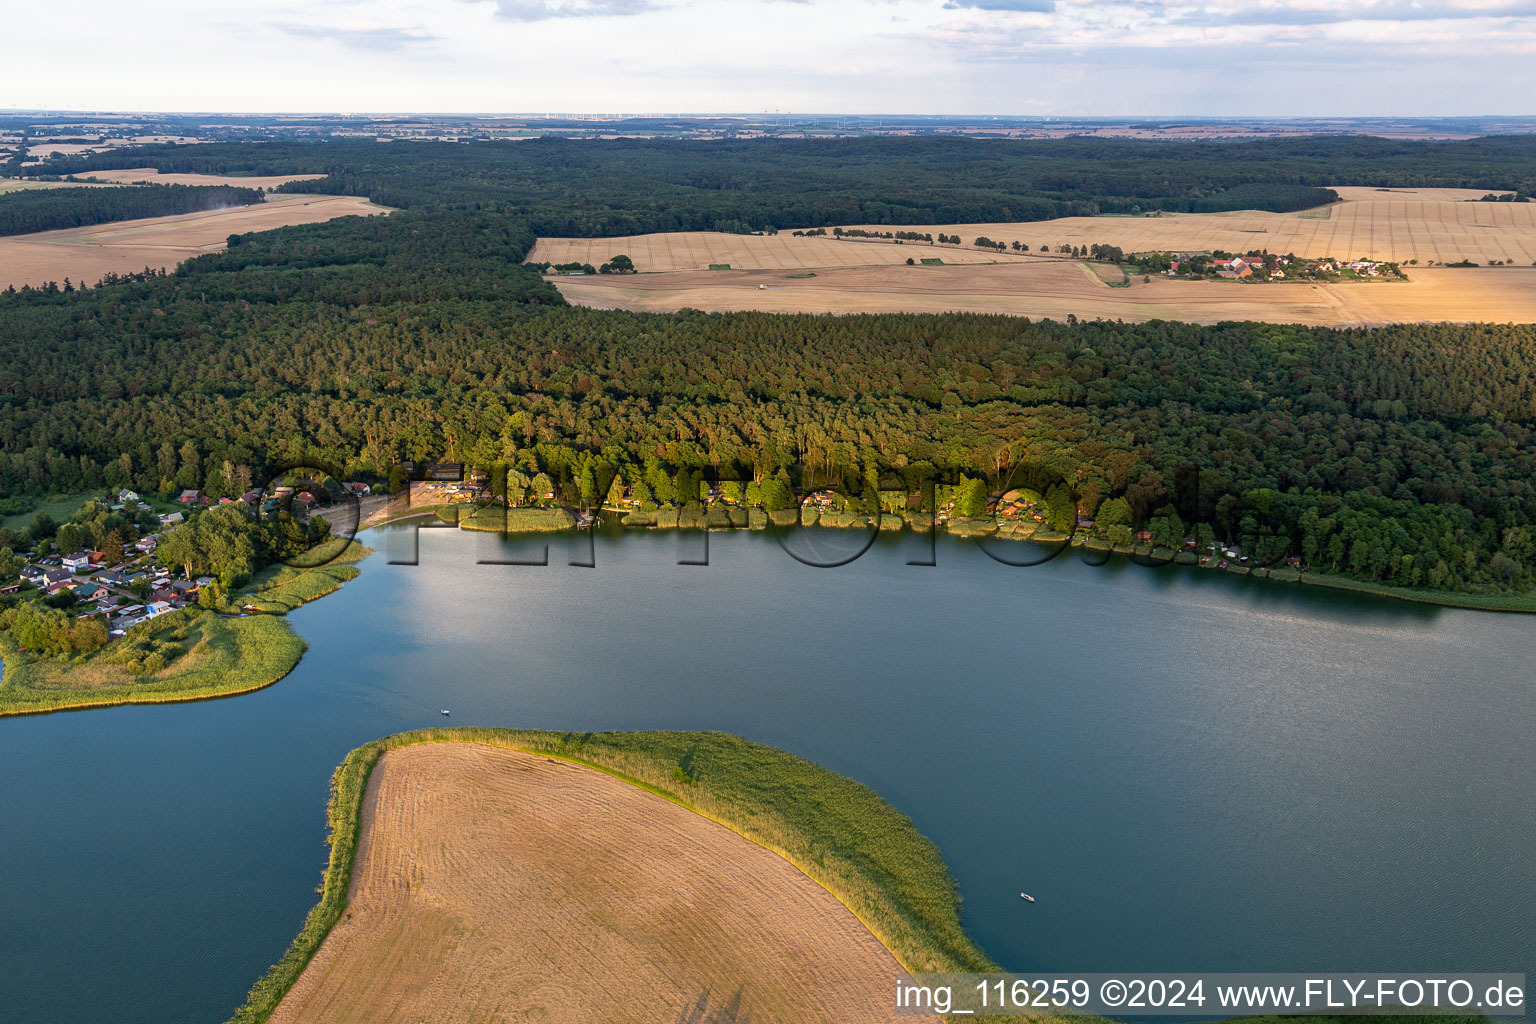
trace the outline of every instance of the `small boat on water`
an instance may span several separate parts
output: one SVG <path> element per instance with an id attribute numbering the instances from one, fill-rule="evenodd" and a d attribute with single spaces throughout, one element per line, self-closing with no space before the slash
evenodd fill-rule
<path id="1" fill-rule="evenodd" d="M 1020 892 L 1020 897 L 1025 901 L 1032 903 L 1036 902 L 1035 897 L 1027 893 Z"/>
<path id="2" fill-rule="evenodd" d="M 441 709 L 440 714 L 445 717 L 450 715 L 450 711 L 447 709 Z"/>

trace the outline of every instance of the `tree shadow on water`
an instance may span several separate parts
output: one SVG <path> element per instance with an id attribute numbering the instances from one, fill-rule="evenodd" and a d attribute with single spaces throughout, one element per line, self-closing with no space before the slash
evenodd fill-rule
<path id="1" fill-rule="evenodd" d="M 743 989 L 739 987 L 727 1002 L 711 1007 L 711 992 L 706 988 L 692 1005 L 684 1008 L 675 1019 L 675 1024 L 751 1024 L 750 1015 L 742 1008 L 743 996 Z"/>

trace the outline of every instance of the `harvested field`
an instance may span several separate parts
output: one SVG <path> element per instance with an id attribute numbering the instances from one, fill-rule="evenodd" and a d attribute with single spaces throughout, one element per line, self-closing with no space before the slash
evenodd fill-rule
<path id="1" fill-rule="evenodd" d="M 530 259 L 554 263 L 583 262 L 597 266 L 619 252 L 631 256 L 641 273 L 694 270 L 725 262 L 744 270 L 807 269 L 904 264 L 907 258 L 941 257 L 947 264 L 1009 263 L 1036 258 L 1043 246 L 1110 244 L 1127 251 L 1247 251 L 1258 249 L 1307 257 L 1365 258 L 1399 262 L 1509 261 L 1520 267 L 1536 264 L 1536 203 L 1472 203 L 1483 191 L 1444 188 L 1380 190 L 1368 187 L 1337 187 L 1342 203 L 1286 215 L 1251 211 L 1214 214 L 1166 214 L 1138 217 L 1078 217 L 1036 222 L 905 226 L 900 230 L 958 235 L 968 242 L 979 236 L 1030 245 L 1036 257 L 957 246 L 796 236 L 787 231 L 771 236 L 686 232 L 605 239 L 541 239 Z M 890 225 L 847 225 L 873 231 L 897 230 Z"/>
<path id="2" fill-rule="evenodd" d="M 95 170 L 78 175 L 83 178 L 92 178 L 102 182 L 198 185 L 227 185 L 250 188 L 269 189 L 285 183 L 323 178 L 323 174 L 288 175 L 284 176 L 246 176 L 187 173 L 163 173 L 154 168 L 133 168 L 131 169 Z"/>
<path id="3" fill-rule="evenodd" d="M 1368 282 L 1331 285 L 1279 284 L 1172 280 L 1153 275 L 1149 284 L 1133 274 L 1127 287 L 1109 287 L 1082 262 L 1022 260 L 1005 265 L 922 267 L 899 266 L 820 270 L 814 278 L 790 279 L 777 272 L 686 272 L 615 277 L 565 277 L 555 283 L 569 302 L 590 307 L 658 311 L 691 307 L 705 310 L 831 313 L 961 311 L 1055 318 L 1162 319 L 1209 323 L 1227 320 L 1259 320 L 1331 326 L 1355 326 L 1402 322 L 1536 322 L 1536 268 L 1413 269 L 1407 283 Z"/>
<path id="4" fill-rule="evenodd" d="M 896 961 L 842 904 L 781 858 L 698 814 L 595 770 L 521 751 L 466 743 L 428 743 L 390 749 L 369 778 L 348 908 L 269 1020 L 307 1024 L 401 1020 L 432 1022 L 536 1020 L 551 1022 L 724 1019 L 752 1020 L 755 1024 L 887 1020 Z"/>
<path id="5" fill-rule="evenodd" d="M 152 268 L 171 268 L 187 258 L 224 249 L 230 234 L 267 230 L 288 225 L 319 222 L 350 215 L 371 215 L 389 211 L 358 196 L 273 195 L 262 204 L 212 211 L 127 221 L 0 238 L 0 286 L 40 285 L 50 280 L 94 283 L 110 272 L 125 273 Z"/>
<path id="6" fill-rule="evenodd" d="M 67 187 L 92 187 L 88 183 L 82 182 L 54 181 L 39 181 L 26 179 L 0 178 L 0 194 L 28 190 L 45 189 Z"/>
<path id="7" fill-rule="evenodd" d="M 629 255 L 640 273 L 698 270 L 707 270 L 712 265 L 728 264 L 735 270 L 794 270 L 881 265 L 904 265 L 906 260 L 935 256 L 934 248 L 925 244 L 845 241 L 827 237 L 795 237 L 786 231 L 776 235 L 742 235 L 708 232 L 677 232 L 600 239 L 540 238 L 528 260 L 558 264 L 577 262 L 599 266 L 618 254 Z M 969 264 L 992 263 L 1011 258 L 994 252 L 945 246 L 942 256 L 946 263 Z"/>
<path id="8" fill-rule="evenodd" d="M 1109 244 L 1129 251 L 1248 251 L 1258 249 L 1310 258 L 1330 257 L 1405 262 L 1511 261 L 1520 267 L 1536 264 L 1536 203 L 1474 203 L 1485 191 L 1441 188 L 1380 190 L 1370 187 L 1335 187 L 1344 201 L 1330 206 L 1286 214 L 1251 211 L 1211 214 L 1170 214 L 1136 217 L 1077 217 L 1026 223 L 933 225 L 903 228 L 920 232 L 955 234 L 969 242 L 977 236 L 1041 246 Z M 863 225 L 868 230 L 892 230 L 887 226 Z"/>

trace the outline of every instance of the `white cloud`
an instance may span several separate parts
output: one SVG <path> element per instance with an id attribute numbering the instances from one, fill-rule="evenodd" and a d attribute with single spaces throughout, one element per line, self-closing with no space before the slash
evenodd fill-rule
<path id="1" fill-rule="evenodd" d="M 64 16 L 46 5 L 21 5 L 7 17 L 15 39 L 53 38 L 67 28 L 71 44 L 70 74 L 60 75 L 56 56 L 43 47 L 14 47 L 0 76 L 0 106 L 166 109 L 537 112 L 747 112 L 767 110 L 891 113 L 1236 114 L 1378 114 L 1523 113 L 1536 89 L 1536 0 L 942 0 L 316 0 L 246 0 L 239 23 L 199 0 L 143 0 L 133 5 L 87 0 Z M 1242 81 L 1260 67 L 1271 79 Z"/>

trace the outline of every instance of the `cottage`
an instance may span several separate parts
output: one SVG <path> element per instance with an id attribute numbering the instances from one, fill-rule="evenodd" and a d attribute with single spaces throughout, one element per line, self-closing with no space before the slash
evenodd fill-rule
<path id="1" fill-rule="evenodd" d="M 158 535 L 151 535 L 140 539 L 135 542 L 134 546 L 137 551 L 146 554 L 153 552 L 157 546 L 158 542 Z"/>
<path id="2" fill-rule="evenodd" d="M 170 603 L 163 601 L 156 601 L 149 604 L 146 609 L 145 614 L 145 618 L 153 618 L 170 611 L 174 610 Z"/>
<path id="3" fill-rule="evenodd" d="M 201 502 L 203 495 L 200 489 L 186 489 L 181 492 L 178 500 L 184 504 L 193 504 Z"/>
<path id="4" fill-rule="evenodd" d="M 63 557 L 62 561 L 64 568 L 72 572 L 80 572 L 88 570 L 91 564 L 91 552 L 82 550 Z"/>
<path id="5" fill-rule="evenodd" d="M 60 569 L 53 569 L 45 572 L 41 578 L 35 581 L 35 585 L 41 588 L 53 590 L 59 586 L 68 583 L 72 575 L 68 570 Z"/>
<path id="6" fill-rule="evenodd" d="M 371 492 L 370 484 L 359 482 L 353 482 L 345 485 L 350 492 L 357 496 L 368 496 Z"/>
<path id="7" fill-rule="evenodd" d="M 117 497 L 119 502 L 124 505 L 128 505 L 132 503 L 136 503 L 140 500 L 140 496 L 135 492 L 127 488 L 123 488 L 118 493 Z"/>
<path id="8" fill-rule="evenodd" d="M 179 511 L 159 516 L 160 523 L 164 526 L 173 526 L 181 523 L 185 521 L 185 517 L 182 512 Z"/>

